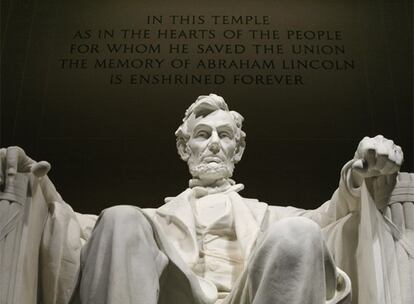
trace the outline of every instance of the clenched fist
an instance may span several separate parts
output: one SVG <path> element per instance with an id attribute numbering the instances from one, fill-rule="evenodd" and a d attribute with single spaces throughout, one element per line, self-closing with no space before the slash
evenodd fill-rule
<path id="1" fill-rule="evenodd" d="M 391 140 L 385 139 L 382 135 L 378 135 L 372 138 L 368 137 L 364 137 L 359 144 L 354 157 L 355 162 L 352 164 L 353 172 L 354 182 L 357 187 L 361 184 L 363 179 L 372 177 L 389 176 L 395 175 L 399 170 L 403 161 L 403 153 L 401 147 L 397 145 Z"/>
<path id="2" fill-rule="evenodd" d="M 8 193 L 14 193 L 15 189 L 15 178 L 17 173 L 19 172 L 23 173 L 30 172 L 39 177 L 45 176 L 50 169 L 51 165 L 45 161 L 37 162 L 27 156 L 23 149 L 14 145 L 13 147 L 4 148 L 0 149 L 0 185 L 1 189 L 4 189 L 3 192 Z"/>

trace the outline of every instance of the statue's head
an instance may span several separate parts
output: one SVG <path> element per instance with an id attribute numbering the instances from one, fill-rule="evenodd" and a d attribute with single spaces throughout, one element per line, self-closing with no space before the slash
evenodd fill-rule
<path id="1" fill-rule="evenodd" d="M 245 139 L 246 135 L 242 130 L 242 125 L 243 117 L 238 113 L 234 111 L 229 111 L 228 106 L 222 97 L 214 94 L 206 96 L 199 96 L 195 102 L 186 110 L 183 122 L 176 132 L 178 152 L 182 159 L 187 162 L 191 174 L 193 178 L 202 180 L 206 185 L 222 179 L 231 177 L 234 169 L 234 165 L 240 161 L 245 148 Z"/>

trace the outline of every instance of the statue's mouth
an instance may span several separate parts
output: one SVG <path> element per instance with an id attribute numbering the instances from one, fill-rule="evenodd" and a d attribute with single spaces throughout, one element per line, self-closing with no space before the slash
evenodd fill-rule
<path id="1" fill-rule="evenodd" d="M 203 162 L 208 163 L 221 163 L 223 160 L 221 158 L 214 156 L 207 156 L 202 159 Z"/>

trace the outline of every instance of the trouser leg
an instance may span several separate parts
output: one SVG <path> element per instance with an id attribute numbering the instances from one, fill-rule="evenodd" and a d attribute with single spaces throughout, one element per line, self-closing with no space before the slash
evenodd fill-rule
<path id="1" fill-rule="evenodd" d="M 82 269 L 79 293 L 81 303 L 104 304 L 130 304 L 134 303 L 141 304 L 155 304 L 158 300 L 160 286 L 159 282 L 162 272 L 168 263 L 168 259 L 158 248 L 154 238 L 151 226 L 146 218 L 138 208 L 130 206 L 116 206 L 103 211 L 89 240 L 82 250 L 81 259 Z"/>
<path id="2" fill-rule="evenodd" d="M 332 295 L 335 289 L 336 281 L 335 267 L 325 245 L 319 226 L 307 218 L 288 218 L 280 221 L 272 225 L 262 238 L 258 242 L 255 252 L 249 261 L 248 265 L 226 303 L 239 304 L 243 303 L 264 304 L 322 304 Z"/>

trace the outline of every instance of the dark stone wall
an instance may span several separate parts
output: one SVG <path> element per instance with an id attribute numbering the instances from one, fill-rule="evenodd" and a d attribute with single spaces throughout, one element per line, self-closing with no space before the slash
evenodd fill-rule
<path id="1" fill-rule="evenodd" d="M 235 179 L 247 187 L 241 194 L 274 204 L 314 208 L 329 198 L 337 186 L 341 166 L 352 157 L 359 141 L 364 136 L 382 134 L 402 146 L 405 152 L 403 171 L 413 171 L 412 24 L 412 2 L 408 0 L 394 1 L 247 1 L 118 1 L 36 1 L 6 0 L 1 2 L 1 146 L 20 145 L 33 159 L 48 160 L 52 165 L 50 176 L 65 200 L 78 212 L 95 213 L 113 204 L 133 204 L 145 207 L 161 206 L 164 197 L 176 195 L 187 186 L 188 175 L 186 167 L 176 155 L 174 132 L 180 123 L 185 109 L 197 96 L 212 92 L 222 95 L 231 107 L 244 115 L 247 146 L 244 158 L 236 169 Z M 270 15 L 273 28 L 284 30 L 291 28 L 343 30 L 348 57 L 355 60 L 356 68 L 348 72 L 303 72 L 307 84 L 301 86 L 239 85 L 228 83 L 221 85 L 108 85 L 109 71 L 79 70 L 61 70 L 57 60 L 67 55 L 72 35 L 77 29 L 100 28 L 145 27 L 145 17 L 150 14 L 210 14 Z M 208 73 L 189 69 L 186 73 Z M 165 68 L 160 72 L 169 73 L 172 69 Z"/>

